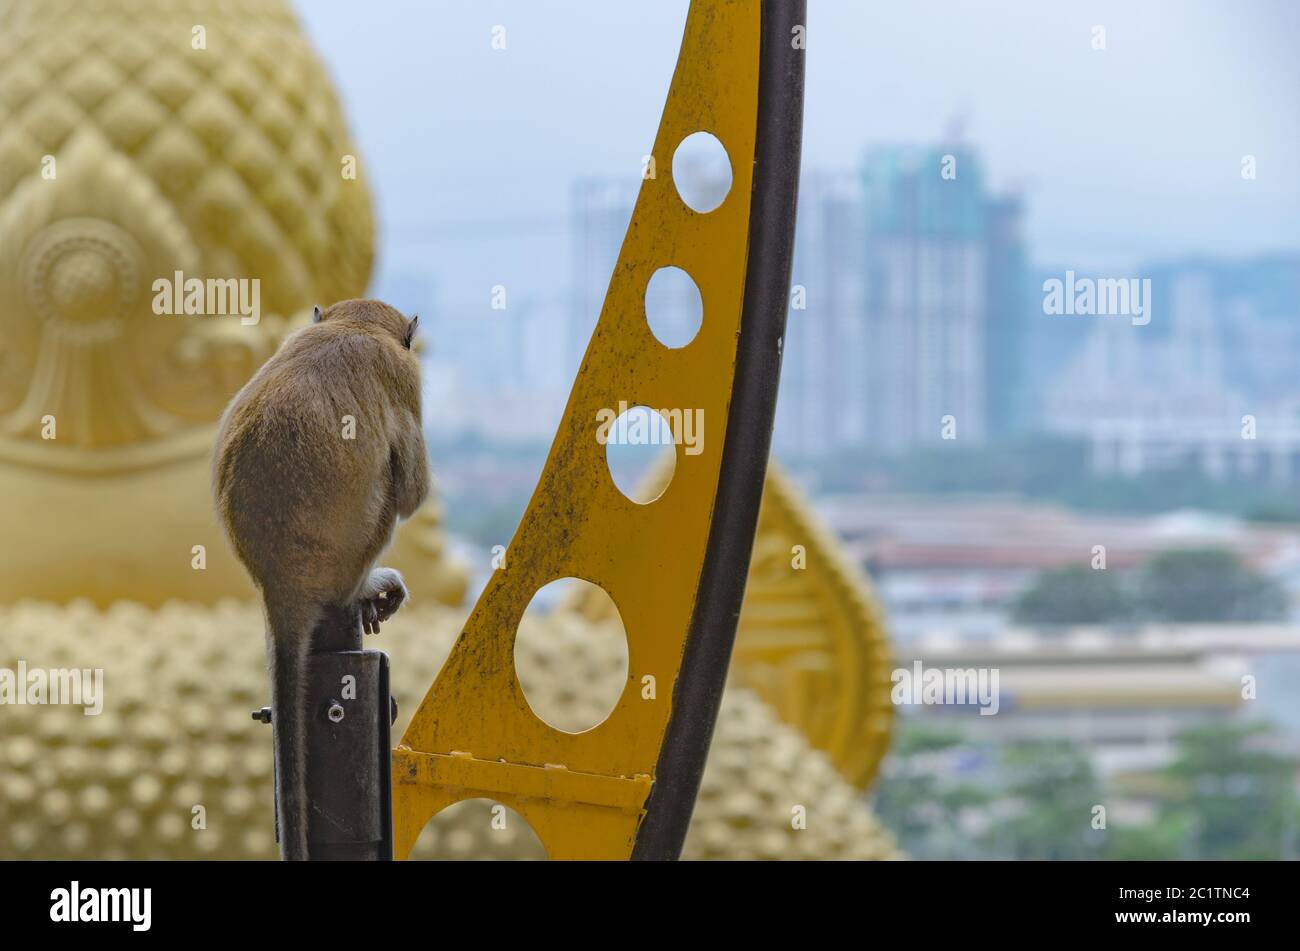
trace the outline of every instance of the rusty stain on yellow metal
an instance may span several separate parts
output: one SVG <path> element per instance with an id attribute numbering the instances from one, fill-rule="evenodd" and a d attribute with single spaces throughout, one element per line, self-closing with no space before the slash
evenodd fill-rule
<path id="1" fill-rule="evenodd" d="M 500 568 L 491 578 L 450 655 L 393 754 L 394 855 L 404 859 L 430 817 L 459 800 L 483 797 L 508 805 L 526 818 L 554 859 L 626 859 L 631 853 L 663 738 L 706 549 L 720 467 L 737 353 L 746 267 L 757 110 L 761 4 L 756 0 L 692 0 L 674 77 L 653 149 L 659 174 L 644 181 L 599 319 L 537 488 Z M 533 594 L 545 584 L 564 577 L 578 577 L 603 587 L 619 609 L 628 637 L 629 671 L 623 694 L 607 719 L 589 731 L 570 735 L 552 728 L 531 712 L 512 661 L 516 628 Z M 699 454 L 687 455 L 678 444 L 675 474 L 663 495 L 645 506 L 629 501 L 613 484 L 597 434 L 598 412 L 621 403 L 703 411 L 707 434 Z M 653 272 L 669 264 L 684 269 L 698 285 L 705 308 L 697 338 L 681 349 L 668 349 L 654 337 L 645 318 L 644 293 Z M 700 130 L 715 134 L 730 155 L 733 183 L 724 203 L 702 215 L 686 207 L 672 182 L 672 157 L 681 140 Z M 654 699 L 643 699 L 645 677 L 654 677 Z"/>

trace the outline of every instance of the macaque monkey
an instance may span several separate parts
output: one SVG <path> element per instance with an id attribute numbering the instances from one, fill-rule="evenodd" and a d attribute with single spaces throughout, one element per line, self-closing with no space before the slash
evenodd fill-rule
<path id="1" fill-rule="evenodd" d="M 308 805 L 305 781 L 306 670 L 314 630 L 328 608 L 355 611 L 363 630 L 374 634 L 409 596 L 400 573 L 375 563 L 392 538 L 397 520 L 411 517 L 427 496 L 430 478 L 421 422 L 421 386 L 418 360 L 410 350 L 419 317 L 408 319 L 392 307 L 374 300 L 349 300 L 315 312 L 313 324 L 293 333 L 236 396 L 223 416 L 216 445 L 213 477 L 218 515 L 236 553 L 258 587 L 264 602 L 276 740 L 277 796 L 282 858 L 296 861 L 307 857 Z"/>

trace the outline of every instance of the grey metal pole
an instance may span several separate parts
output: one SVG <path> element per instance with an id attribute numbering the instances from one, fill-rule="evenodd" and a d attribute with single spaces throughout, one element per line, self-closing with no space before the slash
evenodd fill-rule
<path id="1" fill-rule="evenodd" d="M 313 634 L 313 648 L 308 667 L 306 736 L 308 793 L 310 804 L 308 843 L 310 860 L 392 860 L 391 776 L 391 725 L 396 716 L 389 688 L 389 658 L 384 652 L 363 649 L 359 613 L 337 608 L 326 615 Z M 266 707 L 253 716 L 278 729 Z"/>

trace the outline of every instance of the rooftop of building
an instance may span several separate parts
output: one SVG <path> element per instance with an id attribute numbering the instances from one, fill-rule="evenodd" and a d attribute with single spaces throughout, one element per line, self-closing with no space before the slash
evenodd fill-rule
<path id="1" fill-rule="evenodd" d="M 1037 570 L 1071 564 L 1089 565 L 1096 545 L 1105 546 L 1107 568 L 1131 567 L 1160 551 L 1181 548 L 1229 548 L 1239 553 L 1248 563 L 1264 569 L 1277 569 L 1300 559 L 1300 525 L 1278 523 L 1260 524 L 1214 513 L 1188 509 L 1152 515 L 1100 515 L 1073 511 L 1062 505 L 997 494 L 910 495 L 861 493 L 823 496 L 817 506 L 863 562 L 878 570 L 941 568 L 1012 569 Z"/>

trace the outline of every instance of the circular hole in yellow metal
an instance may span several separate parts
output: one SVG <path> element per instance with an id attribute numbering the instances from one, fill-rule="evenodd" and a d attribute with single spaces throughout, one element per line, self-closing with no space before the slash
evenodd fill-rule
<path id="1" fill-rule="evenodd" d="M 700 213 L 707 213 L 716 209 L 725 201 L 733 182 L 732 166 L 725 147 L 715 136 L 707 132 L 696 132 L 683 139 L 674 153 L 672 170 L 674 183 L 681 199 L 691 209 Z"/>
<path id="2" fill-rule="evenodd" d="M 563 578 L 545 585 L 534 594 L 519 624 L 514 647 L 515 670 L 525 697 L 534 714 L 551 726 L 570 734 L 592 729 L 607 718 L 621 696 L 628 677 L 628 650 L 626 632 L 619 612 L 610 596 L 599 586 L 574 578 Z"/>
<path id="3" fill-rule="evenodd" d="M 452 804 L 435 815 L 422 830 L 409 855 L 409 860 L 540 860 L 546 858 L 546 851 L 540 839 L 526 820 L 513 809 L 487 799 L 469 799 Z"/>
<path id="4" fill-rule="evenodd" d="M 648 504 L 661 496 L 671 481 L 676 464 L 676 443 L 680 440 L 689 440 L 688 449 L 693 449 L 703 439 L 702 411 L 682 408 L 668 408 L 667 413 L 638 405 L 630 408 L 604 409 L 598 419 L 596 438 L 605 448 L 606 460 L 612 481 L 626 498 L 639 504 Z"/>
<path id="5" fill-rule="evenodd" d="M 668 266 L 657 269 L 648 282 L 644 300 L 647 322 L 656 339 L 669 348 L 681 348 L 689 344 L 698 334 L 703 318 L 703 302 L 698 286 L 687 272 L 675 266 Z"/>

